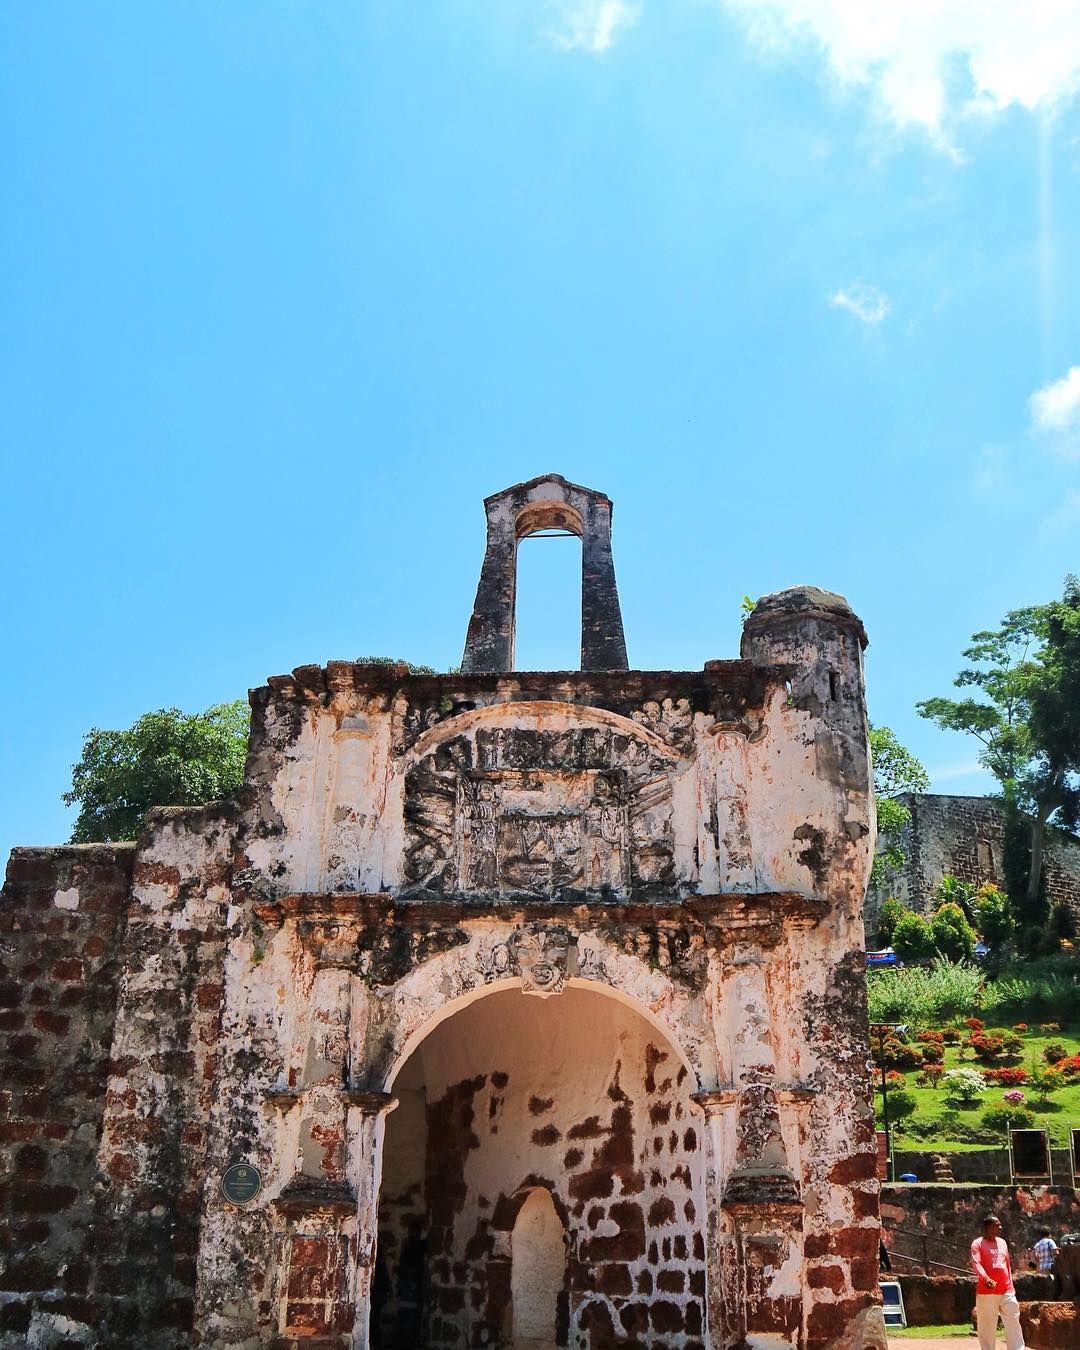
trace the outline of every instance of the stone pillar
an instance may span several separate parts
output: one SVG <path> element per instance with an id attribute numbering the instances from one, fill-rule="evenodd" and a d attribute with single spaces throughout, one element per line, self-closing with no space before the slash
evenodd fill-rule
<path id="1" fill-rule="evenodd" d="M 462 672 L 488 671 L 507 672 L 513 668 L 514 654 L 514 621 L 516 594 L 516 561 L 517 539 L 513 531 L 507 531 L 499 520 L 488 514 L 487 543 L 473 610 L 468 629 L 462 664 Z"/>
<path id="2" fill-rule="evenodd" d="M 732 1119 L 738 1096 L 733 1088 L 719 1088 L 691 1094 L 690 1100 L 702 1113 L 705 1119 L 706 1159 L 704 1182 L 705 1215 L 706 1315 L 708 1343 L 716 1350 L 723 1344 L 726 1327 L 724 1312 L 738 1292 L 729 1278 L 725 1283 L 725 1273 L 734 1267 L 728 1250 L 733 1242 L 732 1227 L 720 1204 L 725 1179 L 730 1167 L 728 1138 L 733 1135 Z"/>
<path id="3" fill-rule="evenodd" d="M 802 1205 L 799 1184 L 790 1166 L 782 1131 L 776 1080 L 776 1060 L 764 953 L 750 945 L 736 949 L 725 969 L 722 1006 L 729 1029 L 732 1080 L 737 1096 L 733 1166 L 726 1176 L 721 1203 L 734 1228 L 734 1242 L 724 1265 L 725 1285 L 735 1284 L 740 1326 L 726 1328 L 746 1337 L 771 1337 L 776 1345 L 795 1344 L 803 1316 L 800 1273 Z"/>
<path id="4" fill-rule="evenodd" d="M 354 1311 L 354 1347 L 363 1350 L 370 1344 L 370 1305 L 378 1236 L 379 1161 L 383 1132 L 383 1117 L 397 1106 L 397 1099 L 387 1092 L 357 1089 L 348 1091 L 346 1097 L 350 1110 L 349 1172 L 357 1197 L 356 1215 L 355 1274 L 353 1291 Z"/>
<path id="5" fill-rule="evenodd" d="M 628 662 L 611 546 L 611 504 L 606 497 L 593 496 L 584 513 L 582 540 L 582 626 L 581 667 L 583 671 L 606 670 L 627 670 Z"/>
<path id="6" fill-rule="evenodd" d="M 753 892 L 758 888 L 748 816 L 747 788 L 748 772 L 746 743 L 750 728 L 744 721 L 717 721 L 710 729 L 716 740 L 716 799 L 718 888 L 722 892 Z"/>
<path id="7" fill-rule="evenodd" d="M 346 1174 L 346 1130 L 348 1105 L 345 1086 L 350 1054 L 350 975 L 348 970 L 333 967 L 317 969 L 311 996 L 312 1010 L 299 1099 L 301 1114 L 295 1173 L 273 1203 L 286 1224 L 283 1279 L 278 1314 L 280 1333 L 274 1345 L 281 1350 L 300 1344 L 340 1344 L 339 1335 L 352 1330 L 354 1305 L 350 1289 L 356 1241 L 357 1195 Z"/>

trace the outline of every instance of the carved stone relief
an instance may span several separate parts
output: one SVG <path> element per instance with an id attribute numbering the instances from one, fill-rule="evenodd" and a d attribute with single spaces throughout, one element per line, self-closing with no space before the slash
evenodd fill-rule
<path id="1" fill-rule="evenodd" d="M 570 969 L 572 952 L 575 946 L 568 929 L 562 926 L 534 923 L 515 928 L 505 941 L 480 946 L 476 954 L 476 966 L 486 984 L 515 975 L 520 975 L 523 992 L 546 997 L 563 992 Z"/>
<path id="2" fill-rule="evenodd" d="M 539 896 L 588 892 L 622 896 L 639 887 L 673 882 L 672 776 L 681 768 L 644 742 L 604 727 L 582 726 L 554 732 L 514 728 L 483 729 L 441 745 L 417 763 L 406 777 L 406 878 L 409 885 L 426 889 Z"/>

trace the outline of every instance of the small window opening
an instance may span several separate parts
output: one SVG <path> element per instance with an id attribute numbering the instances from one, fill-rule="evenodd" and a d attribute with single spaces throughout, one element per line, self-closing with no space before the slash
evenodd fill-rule
<path id="1" fill-rule="evenodd" d="M 837 701 L 840 696 L 840 683 L 838 673 L 834 671 L 830 671 L 829 676 L 830 696 L 832 701 Z"/>
<path id="2" fill-rule="evenodd" d="M 515 670 L 576 671 L 581 665 L 582 548 L 580 539 L 571 533 L 553 534 L 534 533 L 522 538 L 518 545 L 515 614 L 515 648 L 513 666 Z"/>

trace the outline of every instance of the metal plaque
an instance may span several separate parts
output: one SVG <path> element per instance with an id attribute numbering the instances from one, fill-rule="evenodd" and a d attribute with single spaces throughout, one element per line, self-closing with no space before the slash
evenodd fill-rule
<path id="1" fill-rule="evenodd" d="M 261 1190 L 261 1176 L 257 1169 L 247 1163 L 240 1163 L 230 1166 L 221 1177 L 221 1190 L 226 1200 L 235 1205 L 243 1205 L 255 1199 Z"/>

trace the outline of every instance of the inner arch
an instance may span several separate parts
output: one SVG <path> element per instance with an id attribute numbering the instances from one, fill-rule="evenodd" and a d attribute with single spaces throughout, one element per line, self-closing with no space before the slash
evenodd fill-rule
<path id="1" fill-rule="evenodd" d="M 581 983 L 543 1000 L 510 985 L 460 1006 L 417 1041 L 393 1078 L 399 1106 L 386 1120 L 378 1222 L 379 1242 L 372 1316 L 372 1344 L 386 1350 L 400 1346 L 515 1345 L 514 1293 L 531 1285 L 527 1268 L 512 1269 L 514 1234 L 525 1196 L 542 1187 L 564 1228 L 570 1253 L 561 1288 L 553 1288 L 552 1224 L 544 1220 L 542 1243 L 518 1238 L 518 1256 L 541 1261 L 535 1275 L 544 1308 L 555 1297 L 555 1346 L 576 1345 L 581 1334 L 599 1344 L 624 1307 L 662 1297 L 673 1348 L 700 1338 L 704 1309 L 703 1206 L 701 1196 L 702 1126 L 689 1098 L 697 1084 L 673 1045 L 633 1006 Z"/>

